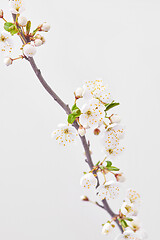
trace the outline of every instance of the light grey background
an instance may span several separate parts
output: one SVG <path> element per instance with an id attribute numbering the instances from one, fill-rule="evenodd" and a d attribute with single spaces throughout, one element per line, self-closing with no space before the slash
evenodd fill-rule
<path id="1" fill-rule="evenodd" d="M 73 91 L 82 84 L 84 80 L 89 79 L 103 78 L 109 85 L 115 99 L 121 102 L 119 110 L 126 128 L 126 135 L 125 139 L 126 151 L 117 164 L 126 172 L 127 178 L 124 188 L 131 186 L 141 194 L 143 202 L 141 212 L 141 219 L 149 235 L 149 239 L 158 239 L 159 229 L 159 204 L 160 200 L 159 187 L 159 150 L 160 116 L 159 112 L 160 62 L 160 2 L 155 0 L 67 0 L 51 1 L 27 0 L 25 16 L 32 20 L 35 27 L 43 21 L 49 22 L 52 26 L 50 33 L 46 34 L 47 44 L 39 49 L 35 58 L 47 81 L 64 100 L 71 105 L 73 101 Z M 0 203 L 0 239 L 5 240 L 35 240 L 68 239 L 73 240 L 90 239 L 108 239 L 101 235 L 101 226 L 108 218 L 102 210 L 88 204 L 82 203 L 79 199 L 83 192 L 78 183 L 83 171 L 88 169 L 84 162 L 83 150 L 79 142 L 68 149 L 59 148 L 50 135 L 59 122 L 66 122 L 66 115 L 44 90 L 35 77 L 27 61 L 17 62 L 9 68 L 3 66 L 2 58 L 1 56 L 0 71 Z M 7 9 L 7 0 L 1 0 L 0 8 Z M 114 208 L 118 208 L 120 201 L 111 202 Z M 97 139 L 92 145 L 93 152 Z"/>

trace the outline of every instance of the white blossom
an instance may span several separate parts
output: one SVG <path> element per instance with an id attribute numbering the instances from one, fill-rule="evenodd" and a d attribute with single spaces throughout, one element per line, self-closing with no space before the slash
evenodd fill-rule
<path id="1" fill-rule="evenodd" d="M 38 39 L 42 41 L 42 44 L 46 43 L 45 42 L 45 38 L 39 34 L 38 33 L 35 37 L 35 40 Z"/>
<path id="2" fill-rule="evenodd" d="M 105 151 L 106 156 L 112 159 L 116 157 L 117 157 L 118 154 L 122 153 L 122 152 L 124 149 L 124 147 L 120 146 L 120 138 L 122 137 L 124 130 L 121 126 L 117 125 L 109 127 L 111 126 L 109 126 L 107 130 L 105 129 L 103 132 L 102 137 L 104 145 Z"/>
<path id="3" fill-rule="evenodd" d="M 86 174 L 81 178 L 80 183 L 81 186 L 87 189 L 91 189 L 89 188 L 93 187 L 95 188 L 97 185 L 97 180 L 93 173 L 89 173 L 87 174 Z"/>
<path id="4" fill-rule="evenodd" d="M 115 175 L 117 181 L 122 183 L 126 181 L 126 178 L 124 174 L 123 173 L 119 173 Z"/>
<path id="5" fill-rule="evenodd" d="M 26 26 L 27 22 L 27 18 L 23 16 L 20 16 L 18 19 L 19 26 L 20 24 L 22 27 Z"/>
<path id="6" fill-rule="evenodd" d="M 34 43 L 36 47 L 38 47 L 42 45 L 43 44 L 42 40 L 39 39 L 35 39 Z"/>
<path id="7" fill-rule="evenodd" d="M 105 107 L 101 104 L 100 103 L 97 99 L 91 99 L 93 100 L 89 100 L 81 109 L 81 113 L 82 113 L 79 118 L 79 121 L 81 125 L 85 128 L 91 127 L 92 128 L 97 128 L 105 116 L 105 112 L 104 111 Z"/>
<path id="8" fill-rule="evenodd" d="M 136 216 L 134 216 L 132 217 L 133 221 L 130 221 L 129 220 L 128 225 L 131 230 L 132 231 L 134 232 L 136 237 L 137 237 L 138 240 L 142 240 L 147 239 L 148 235 L 147 237 L 147 234 L 141 226 L 141 223 L 138 217 Z"/>
<path id="9" fill-rule="evenodd" d="M 11 34 L 5 31 L 2 31 L 0 34 L 0 44 L 1 50 L 2 52 L 6 52 L 6 54 L 7 54 L 11 53 L 13 47 L 13 43 L 12 39 Z"/>
<path id="10" fill-rule="evenodd" d="M 124 147 L 121 147 L 119 141 L 115 135 L 106 135 L 106 138 L 104 138 L 104 147 L 106 156 L 110 158 L 111 159 L 115 159 L 113 158 L 117 157 L 118 154 L 122 153 L 122 152 L 124 149 Z"/>
<path id="11" fill-rule="evenodd" d="M 50 25 L 46 23 L 43 23 L 41 26 L 41 31 L 48 32 L 50 29 Z"/>
<path id="12" fill-rule="evenodd" d="M 7 66 L 11 65 L 13 61 L 10 57 L 5 57 L 4 60 L 4 64 Z"/>
<path id="13" fill-rule="evenodd" d="M 75 94 L 76 97 L 79 98 L 83 97 L 83 95 L 84 89 L 80 87 L 76 89 Z"/>
<path id="14" fill-rule="evenodd" d="M 119 123 L 121 120 L 120 116 L 116 114 L 112 114 L 114 115 L 110 115 L 112 116 L 109 118 L 112 124 L 113 123 Z"/>
<path id="15" fill-rule="evenodd" d="M 79 127 L 78 132 L 79 135 L 83 137 L 86 133 L 86 129 L 82 127 Z"/>
<path id="16" fill-rule="evenodd" d="M 100 185 L 97 189 L 98 197 L 102 200 L 106 198 L 107 200 L 112 199 L 114 199 L 118 197 L 119 193 L 119 188 L 117 183 L 113 181 L 109 181 L 107 182 L 103 185 Z"/>
<path id="17" fill-rule="evenodd" d="M 134 204 L 133 204 L 129 202 L 125 202 L 127 201 L 123 202 L 121 209 L 122 214 L 128 217 L 130 217 L 137 214 L 137 210 Z"/>
<path id="18" fill-rule="evenodd" d="M 36 50 L 35 46 L 31 43 L 27 43 L 29 44 L 26 44 L 23 48 L 24 55 L 27 57 L 32 57 L 36 54 Z"/>
<path id="19" fill-rule="evenodd" d="M 130 221 L 128 224 L 131 229 L 135 232 L 137 232 L 139 229 L 140 231 L 141 225 L 139 218 L 134 216 L 133 218 L 132 216 L 133 221 Z"/>
<path id="20" fill-rule="evenodd" d="M 122 232 L 124 233 L 120 235 L 115 239 L 118 240 L 140 240 L 137 236 L 130 228 L 126 228 L 124 232 Z"/>
<path id="21" fill-rule="evenodd" d="M 85 84 L 88 90 L 91 94 L 93 97 L 98 98 L 101 102 L 106 103 L 111 103 L 112 101 L 110 92 L 109 92 L 103 84 L 103 81 L 101 80 L 89 80 L 91 81 L 86 81 Z"/>
<path id="22" fill-rule="evenodd" d="M 16 14 L 20 14 L 25 10 L 24 5 L 24 4 L 23 0 L 9 0 L 9 5 L 11 13 Z"/>
<path id="23" fill-rule="evenodd" d="M 102 229 L 102 234 L 107 235 L 108 235 L 112 232 L 113 228 L 112 224 L 108 222 L 105 224 L 104 225 Z"/>
<path id="24" fill-rule="evenodd" d="M 106 131 L 106 136 L 107 134 L 110 135 L 115 135 L 119 141 L 122 137 L 123 139 L 124 133 L 124 127 L 118 124 L 112 124 L 110 125 L 109 125 Z"/>
<path id="25" fill-rule="evenodd" d="M 78 135 L 76 129 L 70 125 L 69 126 L 66 124 L 59 124 L 58 127 L 59 128 L 52 133 L 52 137 L 54 137 L 59 144 L 60 145 L 65 146 L 75 141 L 75 140 Z"/>
<path id="26" fill-rule="evenodd" d="M 128 189 L 126 196 L 127 199 L 132 203 L 136 205 L 139 205 L 140 203 L 140 195 L 134 190 L 130 188 L 131 189 Z"/>

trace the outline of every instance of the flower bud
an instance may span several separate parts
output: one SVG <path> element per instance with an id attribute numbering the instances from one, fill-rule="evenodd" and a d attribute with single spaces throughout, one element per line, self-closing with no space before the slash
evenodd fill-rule
<path id="1" fill-rule="evenodd" d="M 42 40 L 39 39 L 35 39 L 34 43 L 36 47 L 38 47 L 42 45 L 43 44 Z"/>
<path id="2" fill-rule="evenodd" d="M 102 234 L 107 235 L 111 232 L 113 228 L 111 224 L 112 223 L 107 223 L 103 226 L 102 230 Z"/>
<path id="3" fill-rule="evenodd" d="M 39 34 L 38 33 L 35 37 L 35 39 L 38 39 L 42 41 L 42 44 L 46 43 L 45 42 L 45 38 Z"/>
<path id="4" fill-rule="evenodd" d="M 86 133 L 86 129 L 82 127 L 79 127 L 78 132 L 81 137 L 83 137 Z"/>
<path id="5" fill-rule="evenodd" d="M 5 57 L 4 59 L 4 63 L 6 66 L 10 66 L 13 62 L 13 60 L 9 57 Z"/>
<path id="6" fill-rule="evenodd" d="M 1 8 L 0 13 L 0 18 L 3 18 L 3 10 Z"/>
<path id="7" fill-rule="evenodd" d="M 24 56 L 25 55 L 27 57 L 33 57 L 35 55 L 36 51 L 35 45 L 34 47 L 33 45 L 29 43 L 27 44 L 23 47 Z"/>
<path id="8" fill-rule="evenodd" d="M 84 201 L 89 201 L 89 198 L 86 196 L 81 196 L 81 200 Z"/>
<path id="9" fill-rule="evenodd" d="M 83 97 L 83 88 L 77 88 L 75 92 L 75 94 L 76 98 L 79 98 Z"/>
<path id="10" fill-rule="evenodd" d="M 41 31 L 48 32 L 50 29 L 50 25 L 46 24 L 48 23 L 43 23 L 41 26 Z"/>
<path id="11" fill-rule="evenodd" d="M 120 116 L 116 114 L 112 114 L 114 115 L 110 115 L 112 116 L 109 118 L 112 124 L 113 123 L 119 123 L 121 120 Z"/>
<path id="12" fill-rule="evenodd" d="M 123 173 L 120 173 L 115 175 L 117 181 L 120 182 L 121 182 L 121 183 L 126 181 L 126 179 Z"/>
<path id="13" fill-rule="evenodd" d="M 95 130 L 94 128 L 94 135 L 99 135 L 100 133 L 100 129 L 96 128 Z"/>
<path id="14" fill-rule="evenodd" d="M 20 25 L 23 27 L 25 27 L 27 23 L 27 18 L 22 16 L 21 15 L 18 19 L 19 26 Z"/>
<path id="15" fill-rule="evenodd" d="M 129 227 L 130 225 L 131 227 L 135 232 L 139 230 L 141 226 L 140 227 L 140 222 L 138 217 L 132 217 L 133 219 L 133 221 L 129 223 Z"/>

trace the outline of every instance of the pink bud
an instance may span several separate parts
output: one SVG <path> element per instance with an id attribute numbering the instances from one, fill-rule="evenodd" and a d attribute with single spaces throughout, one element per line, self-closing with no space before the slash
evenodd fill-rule
<path id="1" fill-rule="evenodd" d="M 100 133 L 100 129 L 96 128 L 95 130 L 94 128 L 94 135 L 99 135 Z"/>
<path id="2" fill-rule="evenodd" d="M 89 201 L 89 198 L 86 196 L 81 196 L 81 200 L 84 201 Z"/>
<path id="3" fill-rule="evenodd" d="M 1 8 L 0 13 L 0 18 L 3 18 L 3 10 Z"/>

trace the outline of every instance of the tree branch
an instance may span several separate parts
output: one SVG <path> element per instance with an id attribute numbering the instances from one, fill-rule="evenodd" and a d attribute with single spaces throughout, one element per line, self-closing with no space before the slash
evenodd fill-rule
<path id="1" fill-rule="evenodd" d="M 29 58 L 26 58 L 29 62 L 38 79 L 44 88 L 50 95 L 63 109 L 66 113 L 68 116 L 71 112 L 71 111 L 68 105 L 64 103 L 61 99 L 52 89 L 47 83 L 43 77 L 40 70 L 37 66 L 34 60 L 35 59 L 31 57 L 27 57 Z M 94 166 L 91 155 L 90 150 L 90 145 L 89 141 L 88 144 L 85 136 L 82 136 L 84 137 L 79 136 L 81 140 L 85 153 L 87 160 L 88 161 L 86 161 L 90 168 L 92 170 Z M 99 205 L 101 204 L 96 204 L 107 211 L 112 218 L 114 218 L 116 215 L 111 209 L 108 204 L 105 198 L 102 202 L 103 204 L 103 206 Z M 19 33 L 21 36 L 22 43 L 23 41 L 27 44 L 29 42 L 25 37 L 22 31 L 20 26 L 17 23 L 18 30 L 19 28 Z M 73 125 L 78 131 L 79 126 L 77 122 L 75 121 L 73 124 Z M 123 231 L 123 230 L 121 226 L 118 221 L 119 220 L 115 220 L 122 233 Z M 14 22 L 16 21 L 16 15 L 12 13 Z M 99 180 L 97 176 L 98 185 L 99 187 Z M 92 172 L 95 173 L 96 175 L 96 172 Z"/>

